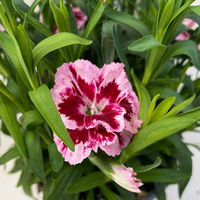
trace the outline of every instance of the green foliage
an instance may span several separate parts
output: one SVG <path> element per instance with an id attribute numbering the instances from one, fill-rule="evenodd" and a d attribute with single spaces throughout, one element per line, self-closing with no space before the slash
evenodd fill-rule
<path id="1" fill-rule="evenodd" d="M 15 159 L 15 164 L 10 173 L 22 172 L 17 186 L 21 186 L 26 194 L 32 195 L 31 186 L 36 183 L 43 193 L 43 200 L 80 200 L 111 199 L 121 200 L 138 199 L 139 195 L 126 191 L 121 183 L 112 178 L 112 165 L 122 166 L 125 162 L 127 167 L 132 167 L 144 184 L 141 188 L 144 192 L 154 191 L 159 200 L 166 200 L 165 187 L 172 183 L 178 183 L 181 196 L 190 179 L 192 172 L 192 164 L 191 153 L 187 146 L 182 140 L 182 133 L 186 130 L 194 130 L 199 126 L 200 114 L 200 78 L 192 79 L 186 71 L 191 65 L 200 71 L 200 54 L 196 45 L 200 43 L 199 28 L 193 30 L 180 24 L 185 17 L 195 20 L 200 26 L 200 6 L 190 6 L 194 0 L 150 0 L 105 0 L 77 0 L 73 1 L 55 0 L 35 0 L 30 7 L 22 0 L 1 0 L 0 7 L 0 22 L 7 31 L 0 31 L 0 73 L 6 81 L 0 81 L 0 117 L 2 121 L 1 132 L 13 138 L 14 146 L 0 156 L 0 165 L 4 165 L 9 161 Z M 113 62 L 123 62 L 128 77 L 138 97 L 140 106 L 139 115 L 142 125 L 128 146 L 124 148 L 122 154 L 114 158 L 110 158 L 99 152 L 91 155 L 89 159 L 76 166 L 70 166 L 64 162 L 62 157 L 53 141 L 53 134 L 55 134 L 73 151 L 74 145 L 53 102 L 49 89 L 53 87 L 54 75 L 56 68 L 66 62 L 74 61 L 74 60 L 80 58 L 89 60 L 98 66 Z M 89 17 L 84 27 L 78 29 L 72 7 L 79 7 Z M 176 41 L 176 36 L 183 31 L 188 31 L 191 39 L 182 41 Z M 38 12 L 34 12 L 37 6 L 40 8 Z M 56 27 L 59 34 L 54 34 Z M 20 113 L 21 117 L 15 118 Z"/>

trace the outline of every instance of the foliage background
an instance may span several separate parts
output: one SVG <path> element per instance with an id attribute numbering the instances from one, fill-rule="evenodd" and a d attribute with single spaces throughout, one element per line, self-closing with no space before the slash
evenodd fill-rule
<path id="1" fill-rule="evenodd" d="M 1 168 L 0 175 L 1 179 L 1 183 L 0 187 L 1 197 L 3 197 L 3 199 L 8 200 L 15 197 L 16 200 L 27 200 L 30 198 L 26 196 L 25 197 L 21 196 L 21 191 L 20 193 L 16 193 L 12 190 L 17 189 L 14 187 L 15 183 L 14 182 L 17 182 L 17 180 L 13 182 L 10 179 L 11 174 L 9 177 L 3 175 L 2 173 L 2 166 Z M 194 181 L 200 180 L 199 179 L 200 177 L 199 171 L 194 172 L 193 177 L 190 182 L 182 198 L 184 200 L 188 199 L 189 196 L 191 200 L 192 199 L 199 199 L 200 197 L 200 191 L 197 190 L 199 185 L 199 183 Z M 4 135 L 5 138 L 1 138 L 2 145 L 0 149 L 0 154 L 1 154 L 6 150 L 9 145 L 9 141 L 10 142 Z M 193 161 L 194 166 L 194 170 L 196 166 L 196 163 L 200 162 L 200 158 L 199 151 L 194 150 L 196 149 L 191 148 L 191 150 L 194 154 Z M 186 139 L 188 142 L 192 142 L 199 143 L 200 141 L 200 136 L 198 136 L 195 139 L 193 134 L 192 137 L 193 139 L 190 138 L 190 137 L 192 133 L 191 134 L 187 135 Z M 171 199 L 175 200 L 177 198 L 173 188 L 169 189 L 169 193 L 168 199 Z M 14 174 L 16 175 L 11 175 L 15 178 L 13 179 L 18 179 L 18 175 Z M 3 194 L 10 195 L 12 196 L 6 196 Z M 197 3 L 200 3 L 200 1 L 197 1 Z M 5 171 L 3 171 L 4 175 L 5 173 Z M 13 184 L 10 184 L 11 181 Z M 173 196 L 170 195 L 173 194 Z"/>

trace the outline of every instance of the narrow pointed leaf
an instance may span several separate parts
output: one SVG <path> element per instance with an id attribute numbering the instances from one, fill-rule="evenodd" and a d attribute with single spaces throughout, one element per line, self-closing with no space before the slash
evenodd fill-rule
<path id="1" fill-rule="evenodd" d="M 43 162 L 42 149 L 41 147 L 39 135 L 34 132 L 29 132 L 31 131 L 27 132 L 25 137 L 26 141 L 26 145 L 28 152 L 28 162 L 31 168 L 35 174 L 35 175 L 39 177 L 41 181 L 45 182 L 45 176 Z"/>
<path id="2" fill-rule="evenodd" d="M 173 104 L 176 98 L 177 97 L 172 97 L 174 96 L 170 97 L 162 101 L 156 108 L 153 112 L 150 120 L 152 122 L 160 119 L 166 114 Z"/>
<path id="3" fill-rule="evenodd" d="M 53 143 L 52 143 L 48 145 L 49 156 L 52 168 L 54 172 L 56 172 L 60 171 L 63 165 L 63 159 L 61 155 L 58 151 L 56 145 Z"/>
<path id="4" fill-rule="evenodd" d="M 16 117 L 8 100 L 0 94 L 0 116 L 5 125 L 8 130 L 10 134 L 14 140 L 17 147 L 22 156 L 27 156 L 26 151 L 26 150 L 23 137 L 20 131 L 19 125 L 17 122 Z"/>
<path id="5" fill-rule="evenodd" d="M 177 183 L 177 182 L 185 180 L 189 178 L 191 176 L 187 172 L 181 171 L 174 169 L 153 169 L 153 170 L 143 173 L 141 173 L 137 176 L 144 182 L 156 182 L 173 183 Z"/>
<path id="6" fill-rule="evenodd" d="M 192 97 L 178 104 L 171 109 L 163 118 L 168 118 L 174 116 L 178 113 L 182 111 L 183 109 L 187 107 L 192 103 L 195 98 L 195 95 L 192 96 Z"/>
<path id="7" fill-rule="evenodd" d="M 84 39 L 74 34 L 70 33 L 62 32 L 64 33 L 59 33 L 51 36 L 43 40 L 34 48 L 33 53 L 33 57 L 35 65 L 46 55 L 51 52 L 57 49 L 59 49 L 63 47 L 75 44 L 90 45 L 91 43 L 91 41 Z"/>
<path id="8" fill-rule="evenodd" d="M 162 119 L 151 124 L 147 126 L 140 131 L 136 134 L 133 140 L 125 149 L 122 154 L 120 159 L 122 163 L 124 163 L 134 155 L 134 154 L 148 146 L 169 136 L 192 125 L 197 119 L 193 119 L 188 116 L 189 117 L 176 117 L 164 119 Z"/>
<path id="9" fill-rule="evenodd" d="M 14 147 L 10 149 L 0 157 L 0 165 L 2 165 L 11 160 L 15 158 L 20 156 L 20 154 L 17 148 L 15 147 Z"/>
<path id="10" fill-rule="evenodd" d="M 128 47 L 128 48 L 130 51 L 139 52 L 143 52 L 151 49 L 155 47 L 164 46 L 164 45 L 155 39 L 153 35 L 145 35 L 145 36 L 135 41 L 131 44 Z"/>
<path id="11" fill-rule="evenodd" d="M 82 177 L 70 186 L 67 191 L 71 193 L 78 193 L 90 190 L 94 188 L 102 185 L 108 182 L 110 179 L 102 173 L 100 172 L 95 172 L 91 173 Z"/>

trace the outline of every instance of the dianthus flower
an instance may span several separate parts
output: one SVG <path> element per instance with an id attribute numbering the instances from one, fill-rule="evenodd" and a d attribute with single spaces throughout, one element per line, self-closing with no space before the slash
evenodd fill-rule
<path id="1" fill-rule="evenodd" d="M 102 149 L 107 154 L 110 156 L 114 156 L 119 155 L 121 151 L 130 141 L 133 135 L 141 125 L 141 120 L 138 120 L 139 103 L 136 95 L 133 90 L 124 70 L 124 65 L 120 63 L 116 63 L 106 64 L 100 69 L 89 61 L 83 60 L 76 60 L 78 61 L 63 64 L 62 66 L 58 68 L 55 77 L 55 85 L 51 92 L 54 101 L 60 114 L 64 124 L 68 131 L 75 145 L 75 151 L 73 152 L 65 145 L 61 139 L 54 135 L 54 140 L 58 148 L 65 160 L 71 164 L 76 164 L 81 162 L 90 155 L 91 151 L 97 152 L 98 148 Z"/>

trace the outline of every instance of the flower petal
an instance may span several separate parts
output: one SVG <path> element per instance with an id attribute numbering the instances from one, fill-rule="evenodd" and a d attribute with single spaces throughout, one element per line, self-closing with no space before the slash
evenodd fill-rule
<path id="1" fill-rule="evenodd" d="M 65 161 L 71 163 L 69 164 L 74 165 L 80 163 L 86 158 L 88 157 L 93 149 L 96 150 L 97 148 L 95 144 L 93 142 L 93 147 L 89 141 L 89 139 L 88 130 L 84 129 L 82 130 L 68 130 L 71 137 L 75 145 L 75 150 L 73 153 L 63 142 L 63 141 L 54 134 L 54 140 L 57 146 L 58 150 L 62 155 L 64 157 Z"/>
<path id="2" fill-rule="evenodd" d="M 70 97 L 64 98 L 62 103 L 58 104 L 58 108 L 61 115 L 64 123 L 67 128 L 72 129 L 83 128 L 84 123 L 84 119 L 85 115 L 84 114 L 84 110 L 86 107 L 84 102 L 80 96 L 71 95 Z"/>
<path id="3" fill-rule="evenodd" d="M 95 100 L 97 89 L 96 85 L 96 81 L 98 81 L 100 74 L 100 69 L 99 69 L 94 65 L 90 62 L 85 60 L 78 60 L 73 63 L 70 63 L 69 68 L 70 71 L 72 75 L 75 86 L 77 87 L 83 98 L 88 100 L 88 101 L 92 102 Z"/>
<path id="4" fill-rule="evenodd" d="M 103 126 L 108 132 L 112 132 L 114 131 L 119 132 L 123 130 L 124 128 L 124 119 L 125 109 L 124 109 L 116 104 L 110 104 L 106 106 L 105 107 L 102 111 L 98 113 L 93 115 L 89 115 L 85 116 L 85 126 L 87 129 L 96 127 L 99 125 Z"/>
<path id="5" fill-rule="evenodd" d="M 80 8 L 72 8 L 72 10 L 76 19 L 76 21 L 78 29 L 81 29 L 84 25 L 87 20 L 87 16 L 83 13 L 85 12 L 82 12 Z"/>
<path id="6" fill-rule="evenodd" d="M 141 192 L 142 191 L 138 188 L 143 185 L 143 184 L 139 178 L 138 180 L 135 176 L 137 175 L 136 171 L 135 173 L 132 168 L 126 168 L 126 167 L 122 165 L 120 166 L 112 166 L 113 172 L 113 173 L 109 175 L 111 175 L 114 181 L 124 188 L 130 191 L 137 193 Z"/>
<path id="7" fill-rule="evenodd" d="M 175 39 L 178 40 L 185 40 L 190 38 L 190 34 L 189 33 L 185 31 L 185 32 L 180 33 Z"/>

